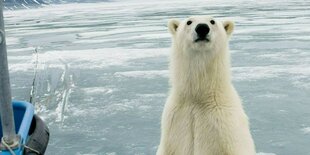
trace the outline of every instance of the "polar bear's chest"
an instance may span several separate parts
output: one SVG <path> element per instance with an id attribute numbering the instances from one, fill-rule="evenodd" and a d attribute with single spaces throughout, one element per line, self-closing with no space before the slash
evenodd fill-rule
<path id="1" fill-rule="evenodd" d="M 221 141 L 229 141 L 230 137 L 231 128 L 234 124 L 231 124 L 233 118 L 231 114 L 228 110 L 222 109 L 213 109 L 209 107 L 203 106 L 202 107 L 196 106 L 184 106 L 175 109 L 171 116 L 170 121 L 170 139 L 172 143 L 172 148 L 175 148 L 176 154 L 181 155 L 198 154 L 209 154 L 207 153 L 213 154 L 218 150 L 228 150 L 221 147 L 227 147 L 222 145 Z"/>

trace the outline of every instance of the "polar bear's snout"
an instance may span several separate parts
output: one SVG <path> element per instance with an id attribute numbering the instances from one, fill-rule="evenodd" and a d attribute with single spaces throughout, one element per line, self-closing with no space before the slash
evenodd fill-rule
<path id="1" fill-rule="evenodd" d="M 197 25 L 195 29 L 195 31 L 197 35 L 197 40 L 196 38 L 195 42 L 202 41 L 209 41 L 209 38 L 208 40 L 207 36 L 209 33 L 210 29 L 208 25 L 207 24 L 203 24 L 201 23 Z"/>

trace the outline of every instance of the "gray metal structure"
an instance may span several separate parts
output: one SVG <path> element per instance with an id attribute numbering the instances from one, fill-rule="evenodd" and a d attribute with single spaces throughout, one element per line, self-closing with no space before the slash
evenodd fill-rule
<path id="1" fill-rule="evenodd" d="M 3 144 L 4 142 L 12 147 L 15 147 L 19 142 L 18 137 L 15 131 L 14 117 L 13 112 L 11 93 L 9 75 L 8 67 L 7 54 L 5 35 L 4 27 L 3 12 L 3 0 L 0 0 L 0 111 L 3 136 L 1 143 Z"/>

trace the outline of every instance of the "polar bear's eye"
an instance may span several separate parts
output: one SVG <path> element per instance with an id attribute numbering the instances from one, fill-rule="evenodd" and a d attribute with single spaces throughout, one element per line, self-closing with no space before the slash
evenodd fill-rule
<path id="1" fill-rule="evenodd" d="M 213 25 L 216 23 L 214 22 L 216 21 L 212 20 L 209 22 Z"/>
<path id="2" fill-rule="evenodd" d="M 192 21 L 187 21 L 187 25 L 191 25 L 192 23 Z"/>

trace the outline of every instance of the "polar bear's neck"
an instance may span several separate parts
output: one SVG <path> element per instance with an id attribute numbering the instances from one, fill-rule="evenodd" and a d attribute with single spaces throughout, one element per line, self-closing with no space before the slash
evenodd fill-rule
<path id="1" fill-rule="evenodd" d="M 172 89 L 179 94 L 186 96 L 188 95 L 197 97 L 212 94 L 218 91 L 225 92 L 231 88 L 230 61 L 230 56 L 227 48 L 222 51 L 217 51 L 217 54 L 211 57 L 209 53 L 197 53 L 189 56 L 181 52 L 174 52 L 172 55 L 170 69 L 172 73 L 171 78 Z"/>

